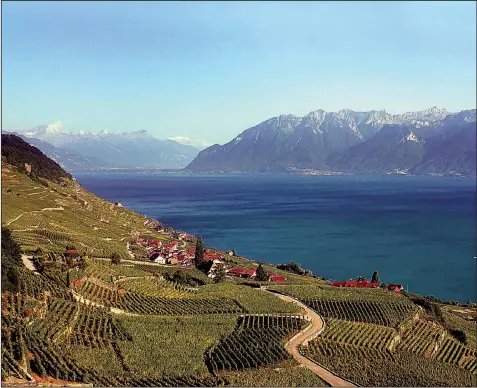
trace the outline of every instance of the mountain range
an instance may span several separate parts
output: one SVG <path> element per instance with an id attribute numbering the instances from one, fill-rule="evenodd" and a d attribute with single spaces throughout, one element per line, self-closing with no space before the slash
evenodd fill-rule
<path id="1" fill-rule="evenodd" d="M 357 112 L 347 109 L 336 112 L 314 111 L 303 117 L 284 115 L 272 118 L 244 131 L 231 141 L 223 146 L 216 144 L 203 150 L 185 169 L 193 171 L 255 172 L 283 172 L 302 169 L 371 173 L 404 172 L 415 174 L 444 173 L 476 176 L 476 110 L 467 110 L 456 113 L 434 107 L 428 110 L 398 114 L 390 114 L 384 110 L 364 112 Z"/>
<path id="2" fill-rule="evenodd" d="M 172 140 L 160 140 L 150 135 L 144 130 L 115 134 L 104 130 L 97 133 L 83 132 L 75 133 L 63 131 L 59 123 L 48 125 L 43 125 L 27 131 L 17 132 L 11 132 L 3 131 L 3 133 L 15 133 L 31 144 L 38 148 L 69 171 L 102 168 L 147 168 L 180 169 L 188 165 L 200 151 L 195 147 Z"/>

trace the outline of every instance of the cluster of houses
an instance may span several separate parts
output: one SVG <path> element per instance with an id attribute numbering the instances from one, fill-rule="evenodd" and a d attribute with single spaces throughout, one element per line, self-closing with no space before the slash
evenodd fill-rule
<path id="1" fill-rule="evenodd" d="M 195 258 L 195 248 L 183 249 L 179 247 L 179 242 L 188 242 L 195 241 L 195 237 L 184 233 L 178 233 L 178 241 L 173 240 L 166 243 L 156 239 L 143 239 L 136 236 L 135 243 L 146 248 L 148 259 L 153 262 L 160 264 L 179 265 L 185 267 L 194 267 L 193 259 Z M 211 261 L 212 263 L 207 275 L 210 279 L 216 276 L 218 266 L 222 265 L 227 276 L 240 277 L 240 278 L 253 279 L 256 277 L 256 269 L 228 268 L 224 258 L 227 255 L 232 256 L 233 252 L 222 253 L 206 250 L 204 256 L 204 261 Z M 286 277 L 273 273 L 268 273 L 269 281 L 276 282 L 282 282 L 286 280 Z"/>
<path id="2" fill-rule="evenodd" d="M 350 280 L 346 281 L 335 281 L 331 282 L 331 285 L 337 287 L 344 287 L 365 288 L 380 288 L 380 286 L 379 282 L 374 282 L 366 280 L 362 281 Z M 396 292 L 396 293 L 400 293 L 401 290 L 403 290 L 403 286 L 398 284 L 389 284 L 387 287 L 388 290 Z"/>
<path id="3" fill-rule="evenodd" d="M 167 243 L 163 243 L 162 241 L 155 239 L 143 239 L 138 237 L 135 241 L 137 245 L 145 247 L 147 252 L 148 258 L 150 261 L 161 264 L 165 264 L 189 266 L 194 266 L 192 261 L 195 256 L 195 248 L 183 249 L 179 249 L 179 241 L 171 241 Z"/>

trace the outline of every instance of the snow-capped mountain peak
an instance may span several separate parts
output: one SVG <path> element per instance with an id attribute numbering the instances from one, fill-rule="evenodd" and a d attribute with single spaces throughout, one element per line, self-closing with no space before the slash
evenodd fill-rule
<path id="1" fill-rule="evenodd" d="M 191 139 L 185 136 L 172 136 L 174 137 L 169 137 L 168 140 L 171 140 L 183 145 L 188 145 L 200 150 L 202 150 L 210 146 L 211 144 L 212 143 L 203 140 L 197 139 Z"/>

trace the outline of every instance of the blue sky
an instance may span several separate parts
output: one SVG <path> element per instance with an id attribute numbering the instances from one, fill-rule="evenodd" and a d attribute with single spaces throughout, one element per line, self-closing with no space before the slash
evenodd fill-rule
<path id="1" fill-rule="evenodd" d="M 344 108 L 356 110 L 385 109 L 393 113 L 430 108 L 435 105 L 454 111 L 476 108 L 476 2 L 130 2 L 2 2 L 2 129 L 24 129 L 61 120 L 65 130 L 124 132 L 145 129 L 160 139 L 181 135 L 214 143 L 226 143 L 243 130 L 271 117 L 286 113 L 302 115 L 317 109 L 335 111 Z"/>

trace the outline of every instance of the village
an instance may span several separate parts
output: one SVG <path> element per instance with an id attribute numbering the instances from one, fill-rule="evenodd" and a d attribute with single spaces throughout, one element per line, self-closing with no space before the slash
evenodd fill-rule
<path id="1" fill-rule="evenodd" d="M 197 237 L 185 232 L 177 232 L 170 228 L 165 228 L 156 220 L 152 218 L 148 218 L 143 225 L 149 228 L 160 234 L 166 235 L 173 240 L 164 241 L 154 238 L 141 238 L 137 232 L 133 232 L 133 241 L 127 244 L 128 251 L 131 252 L 131 245 L 136 245 L 145 249 L 148 261 L 167 266 L 172 266 L 186 268 L 193 268 L 195 265 L 194 261 L 195 257 L 195 245 L 197 241 Z M 215 278 L 219 266 L 223 266 L 227 279 L 240 278 L 252 280 L 256 278 L 256 268 L 241 268 L 237 266 L 233 266 L 234 262 L 233 257 L 236 256 L 236 252 L 232 250 L 225 252 L 213 249 L 205 249 L 204 256 L 204 261 L 209 262 L 208 269 L 205 274 L 210 278 Z M 326 282 L 333 287 L 359 288 L 369 288 L 373 289 L 384 288 L 399 295 L 404 288 L 401 284 L 381 284 L 379 281 L 379 275 L 376 271 L 372 276 L 372 280 L 368 280 L 364 277 L 360 277 L 352 278 L 346 281 L 338 281 L 330 280 Z M 285 282 L 287 277 L 268 271 L 267 276 L 269 282 Z M 119 202 L 115 202 L 115 206 L 122 206 Z"/>
<path id="2" fill-rule="evenodd" d="M 169 235 L 178 239 L 166 242 L 156 239 L 148 239 L 137 236 L 132 244 L 135 244 L 146 249 L 148 261 L 163 265 L 190 268 L 194 267 L 195 247 L 191 245 L 196 243 L 196 237 L 184 232 L 177 233 L 173 231 Z M 223 266 L 226 274 L 226 278 L 232 279 L 233 278 L 255 279 L 256 275 L 256 269 L 250 269 L 235 267 L 231 265 L 231 257 L 236 256 L 234 251 L 223 252 L 216 250 L 206 249 L 204 253 L 204 261 L 211 262 L 210 267 L 206 274 L 209 278 L 215 278 L 218 267 Z M 286 277 L 275 273 L 267 273 L 269 282 L 282 282 L 286 281 Z M 165 230 L 156 228 L 155 230 L 164 234 Z M 130 252 L 131 245 L 129 242 L 126 247 Z"/>

